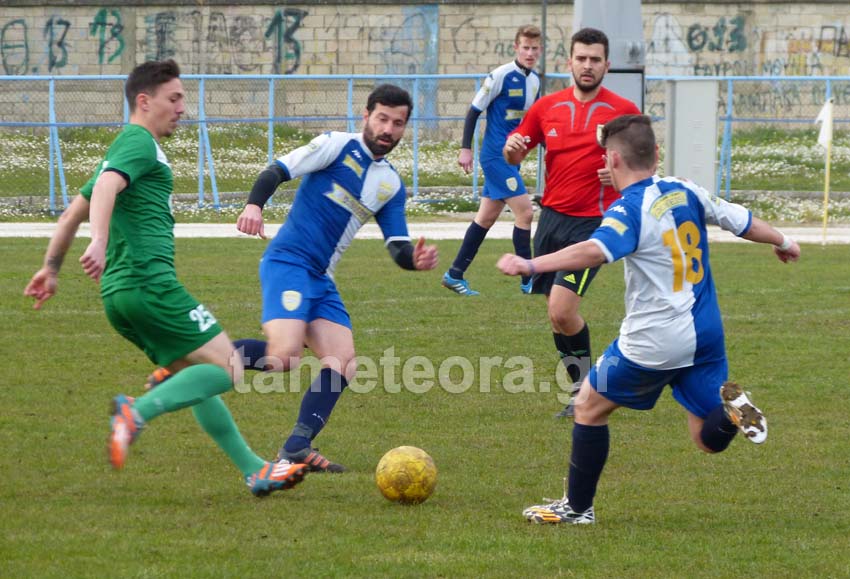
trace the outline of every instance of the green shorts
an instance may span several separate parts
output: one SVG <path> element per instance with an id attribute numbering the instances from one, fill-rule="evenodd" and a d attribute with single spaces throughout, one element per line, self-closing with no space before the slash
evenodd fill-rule
<path id="1" fill-rule="evenodd" d="M 166 366 L 194 351 L 217 336 L 222 330 L 211 312 L 191 296 L 177 279 L 165 282 L 153 284 L 145 288 L 120 290 L 103 297 L 104 308 L 109 321 L 116 331 L 139 348 L 158 366 Z"/>

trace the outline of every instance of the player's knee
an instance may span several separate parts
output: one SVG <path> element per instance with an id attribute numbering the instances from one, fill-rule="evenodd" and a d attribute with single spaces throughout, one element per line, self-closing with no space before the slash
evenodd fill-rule
<path id="1" fill-rule="evenodd" d="M 525 207 L 515 210 L 515 222 L 517 226 L 523 229 L 530 229 L 533 216 L 533 210 L 530 204 L 527 208 Z"/>
<path id="2" fill-rule="evenodd" d="M 583 320 L 574 311 L 550 307 L 548 313 L 551 326 L 556 332 L 568 335 L 573 335 L 583 328 Z"/>
<path id="3" fill-rule="evenodd" d="M 266 356 L 258 361 L 267 371 L 280 372 L 287 372 L 297 367 L 300 363 L 303 349 L 297 349 L 280 346 L 269 343 L 267 347 Z"/>

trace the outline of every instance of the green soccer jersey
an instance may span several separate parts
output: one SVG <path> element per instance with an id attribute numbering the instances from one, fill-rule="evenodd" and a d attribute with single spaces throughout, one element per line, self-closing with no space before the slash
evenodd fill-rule
<path id="1" fill-rule="evenodd" d="M 128 181 L 128 186 L 118 194 L 110 223 L 105 270 L 101 280 L 101 294 L 105 296 L 120 290 L 142 287 L 176 275 L 174 267 L 174 221 L 171 210 L 171 196 L 173 188 L 173 175 L 167 158 L 150 132 L 140 125 L 128 124 L 121 132 L 109 148 L 103 161 L 93 176 L 81 189 L 82 195 L 90 201 L 95 182 L 104 170 L 116 171 Z"/>

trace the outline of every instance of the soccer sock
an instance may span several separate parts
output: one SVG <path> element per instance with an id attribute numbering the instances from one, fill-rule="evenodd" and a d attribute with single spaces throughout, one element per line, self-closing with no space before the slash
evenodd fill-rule
<path id="1" fill-rule="evenodd" d="M 323 368 L 303 397 L 297 422 L 290 436 L 284 444 L 284 451 L 293 453 L 310 446 L 310 442 L 316 437 L 326 424 L 342 392 L 348 383 L 344 376 L 331 368 Z"/>
<path id="2" fill-rule="evenodd" d="M 228 409 L 220 396 L 214 396 L 192 407 L 193 414 L 198 422 L 205 431 L 227 455 L 243 475 L 249 475 L 263 468 L 265 461 L 254 453 L 242 436 Z"/>
<path id="3" fill-rule="evenodd" d="M 489 230 L 490 229 L 482 227 L 473 221 L 468 228 L 466 232 L 461 246 L 449 272 L 450 276 L 456 279 L 463 279 L 465 272 L 475 257 Z"/>
<path id="4" fill-rule="evenodd" d="M 585 377 L 584 366 L 580 366 L 576 364 L 577 361 L 587 359 L 586 369 L 589 370 L 591 357 L 589 326 L 585 323 L 583 327 L 577 334 L 570 336 L 563 334 L 553 332 L 553 337 L 555 345 L 571 379 L 574 383 L 579 382 Z M 568 358 L 573 358 L 578 360 L 568 360 Z"/>
<path id="5" fill-rule="evenodd" d="M 705 419 L 700 435 L 703 444 L 710 449 L 716 452 L 721 452 L 727 448 L 737 433 L 738 429 L 729 419 L 726 414 L 722 404 L 720 404 L 712 410 Z"/>
<path id="6" fill-rule="evenodd" d="M 524 229 L 514 226 L 512 238 L 516 255 L 525 259 L 531 259 L 532 255 L 531 248 L 531 233 L 530 229 Z M 530 279 L 530 276 L 521 276 L 522 284 L 527 284 Z"/>
<path id="7" fill-rule="evenodd" d="M 254 339 L 240 339 L 233 342 L 234 348 L 241 351 L 244 369 L 249 370 L 263 370 L 256 365 L 259 359 L 265 357 L 267 341 Z"/>
<path id="8" fill-rule="evenodd" d="M 607 425 L 599 426 L 588 426 L 576 423 L 573 428 L 572 441 L 572 452 L 570 461 L 568 487 L 568 497 L 571 508 L 577 512 L 583 512 L 593 505 L 593 501 L 599 480 L 608 456 L 609 446 L 609 430 Z"/>
<path id="9" fill-rule="evenodd" d="M 232 379 L 228 372 L 219 366 L 211 364 L 201 364 L 187 367 L 136 400 L 133 407 L 146 422 L 164 413 L 171 412 L 200 403 L 214 396 L 224 393 L 233 387 Z"/>

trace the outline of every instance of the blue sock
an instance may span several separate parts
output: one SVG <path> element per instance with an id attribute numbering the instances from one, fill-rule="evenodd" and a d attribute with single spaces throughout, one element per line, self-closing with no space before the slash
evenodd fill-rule
<path id="1" fill-rule="evenodd" d="M 720 404 L 707 415 L 700 433 L 701 440 L 705 446 L 716 452 L 721 452 L 727 448 L 737 433 L 738 429 L 727 417 L 722 404 Z"/>
<path id="2" fill-rule="evenodd" d="M 468 228 L 466 232 L 461 246 L 449 272 L 450 277 L 457 279 L 463 279 L 465 272 L 475 257 L 489 230 L 482 227 L 473 221 Z"/>
<path id="3" fill-rule="evenodd" d="M 249 370 L 255 369 L 260 370 L 264 369 L 256 365 L 259 359 L 265 357 L 267 342 L 261 340 L 251 339 L 240 339 L 233 342 L 235 349 L 242 350 L 241 353 L 244 365 L 244 369 Z"/>
<path id="4" fill-rule="evenodd" d="M 599 480 L 608 456 L 609 446 L 609 430 L 607 425 L 599 426 L 587 426 L 576 423 L 573 428 L 572 439 L 572 451 L 569 470 L 568 495 L 570 506 L 575 512 L 583 512 L 593 505 L 593 501 Z"/>
<path id="5" fill-rule="evenodd" d="M 323 368 L 303 397 L 297 422 L 290 436 L 284 444 L 284 451 L 291 453 L 296 452 L 311 445 L 311 441 L 316 437 L 326 424 L 342 392 L 348 383 L 344 376 L 329 368 Z"/>
<path id="6" fill-rule="evenodd" d="M 512 236 L 515 254 L 525 259 L 531 259 L 532 255 L 531 246 L 531 233 L 530 229 L 524 229 L 514 226 Z M 530 278 L 529 276 L 522 276 L 522 283 L 527 284 Z"/>

